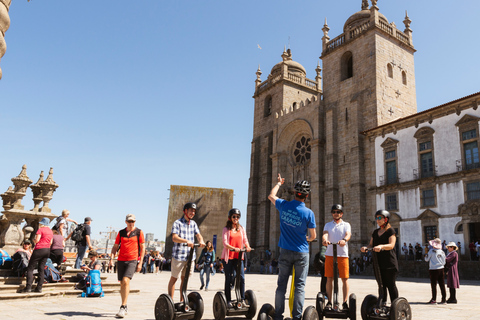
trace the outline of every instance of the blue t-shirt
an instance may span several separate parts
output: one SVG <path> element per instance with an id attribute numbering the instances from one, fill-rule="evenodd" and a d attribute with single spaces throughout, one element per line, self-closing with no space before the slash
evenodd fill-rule
<path id="1" fill-rule="evenodd" d="M 316 228 L 315 217 L 313 211 L 306 207 L 305 203 L 297 200 L 287 201 L 283 199 L 277 199 L 275 205 L 280 215 L 280 228 L 281 232 L 278 246 L 284 249 L 297 252 L 309 252 L 309 246 L 306 237 L 308 233 L 308 229 Z"/>

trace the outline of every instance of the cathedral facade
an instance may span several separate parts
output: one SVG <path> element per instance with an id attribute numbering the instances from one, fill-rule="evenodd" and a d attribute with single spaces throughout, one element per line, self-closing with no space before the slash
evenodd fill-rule
<path id="1" fill-rule="evenodd" d="M 384 152 L 377 136 L 384 140 L 385 134 L 380 128 L 389 128 L 393 136 L 398 132 L 387 125 L 417 116 L 414 61 L 415 50 L 412 40 L 411 21 L 407 14 L 404 21 L 404 31 L 400 30 L 382 14 L 373 0 L 371 6 L 364 0 L 360 11 L 349 17 L 345 23 L 342 33 L 331 40 L 326 20 L 323 31 L 321 59 L 323 70 L 318 65 L 315 79 L 307 79 L 304 67 L 293 59 L 290 49 L 283 52 L 281 61 L 273 67 L 265 80 L 261 80 L 262 71 L 258 68 L 255 88 L 254 129 L 252 142 L 247 215 L 247 230 L 252 247 L 257 248 L 257 253 L 267 250 L 278 255 L 277 245 L 280 231 L 277 211 L 267 198 L 279 172 L 287 181 L 281 188 L 277 196 L 289 200 L 293 199 L 293 187 L 296 181 L 304 179 L 310 181 L 312 192 L 305 203 L 316 213 L 317 233 L 321 237 L 324 224 L 331 220 L 330 207 L 338 202 L 344 206 L 344 219 L 352 224 L 351 252 L 355 254 L 360 245 L 368 243 L 375 224 L 373 217 L 375 210 L 386 208 L 385 195 L 386 182 Z M 425 242 L 418 230 L 405 237 L 398 242 Z M 403 212 L 394 209 L 397 224 L 396 228 L 399 234 Z M 446 239 L 455 232 L 445 224 L 443 235 Z M 416 189 L 414 184 L 423 182 L 413 178 L 404 188 Z M 421 213 L 415 216 L 419 229 L 423 226 Z M 317 253 L 321 245 L 317 242 L 312 244 L 312 253 Z M 469 101 L 466 115 L 476 102 Z M 435 207 L 437 218 L 442 215 L 441 209 Z M 405 171 L 413 171 L 404 160 Z M 431 218 L 431 213 L 423 215 L 426 220 Z M 408 120 L 408 125 L 415 126 L 415 122 Z M 391 180 L 389 191 L 394 183 L 401 182 Z M 410 153 L 406 152 L 401 158 L 408 157 Z M 442 131 L 440 126 L 435 133 Z M 473 171 L 464 173 L 474 175 Z"/>

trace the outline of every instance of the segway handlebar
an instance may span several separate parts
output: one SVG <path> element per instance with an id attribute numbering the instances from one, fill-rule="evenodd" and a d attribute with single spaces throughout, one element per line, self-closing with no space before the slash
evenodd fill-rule
<path id="1" fill-rule="evenodd" d="M 240 248 L 240 252 L 246 252 L 247 251 L 246 248 L 242 248 L 241 250 Z M 235 251 L 235 249 L 228 249 L 231 251 Z M 253 247 L 252 249 L 251 247 L 251 251 L 254 251 Z"/>
<path id="2" fill-rule="evenodd" d="M 198 247 L 201 245 L 198 243 L 194 243 L 194 247 Z M 187 243 L 183 243 L 183 246 L 188 246 L 188 244 Z"/>

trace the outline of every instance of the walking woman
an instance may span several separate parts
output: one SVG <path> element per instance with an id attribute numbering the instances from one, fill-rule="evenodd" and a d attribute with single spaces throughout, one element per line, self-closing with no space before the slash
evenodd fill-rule
<path id="1" fill-rule="evenodd" d="M 208 291 L 208 287 L 210 280 L 210 275 L 213 270 L 213 263 L 215 259 L 215 252 L 212 245 L 211 241 L 207 241 L 205 247 L 202 251 L 197 261 L 197 265 L 200 270 L 200 276 L 201 284 L 200 291 L 205 287 L 205 291 Z M 206 276 L 206 283 L 205 285 L 204 278 L 204 273 Z"/>
<path id="2" fill-rule="evenodd" d="M 446 266 L 448 266 L 447 277 L 447 286 L 449 289 L 450 296 L 446 303 L 450 304 L 456 304 L 457 302 L 456 295 L 456 291 L 459 287 L 458 263 L 458 252 L 457 254 L 458 247 L 454 242 L 450 242 L 447 246 L 448 252 L 446 259 Z"/>
<path id="3" fill-rule="evenodd" d="M 429 262 L 429 269 L 430 279 L 431 285 L 432 297 L 428 304 L 436 304 L 436 299 L 437 293 L 436 288 L 437 282 L 440 287 L 442 298 L 440 304 L 446 304 L 446 293 L 444 279 L 444 267 L 446 259 L 445 254 L 442 249 L 441 239 L 437 238 L 429 241 L 431 248 L 425 258 L 425 261 Z"/>
<path id="4" fill-rule="evenodd" d="M 383 292 L 380 292 L 380 286 L 379 289 L 379 296 L 382 296 L 384 303 L 386 303 L 387 297 L 387 289 L 390 296 L 390 301 L 393 302 L 398 296 L 398 290 L 396 286 L 396 280 L 398 272 L 398 264 L 395 247 L 396 239 L 395 231 L 391 226 L 389 222 L 390 218 L 390 213 L 385 210 L 378 210 L 375 214 L 375 220 L 379 228 L 374 230 L 368 247 L 361 247 L 361 252 L 366 252 L 368 248 L 372 249 L 377 255 L 377 260 L 380 270 L 380 274 L 383 285 Z"/>
<path id="5" fill-rule="evenodd" d="M 34 278 L 33 273 L 35 267 L 38 262 L 38 274 L 39 280 L 37 285 L 34 291 L 41 293 L 45 275 L 44 271 L 46 262 L 50 255 L 50 247 L 53 241 L 53 235 L 52 231 L 48 226 L 51 221 L 47 218 L 43 218 L 39 223 L 39 228 L 37 231 L 34 241 L 35 247 L 29 262 L 27 270 L 27 281 L 26 286 L 21 292 L 27 293 L 32 291 L 31 289 L 33 282 Z"/>
<path id="6" fill-rule="evenodd" d="M 250 252 L 251 250 L 245 230 L 239 223 L 241 213 L 239 209 L 234 208 L 229 211 L 226 227 L 224 227 L 222 236 L 223 240 L 223 249 L 221 258 L 225 261 L 225 295 L 228 303 L 231 303 L 231 285 L 233 282 L 234 272 L 238 263 L 241 263 L 241 275 L 240 287 L 241 299 L 245 300 L 245 281 L 243 260 L 239 261 L 239 253 L 241 249 L 245 247 L 247 252 Z"/>

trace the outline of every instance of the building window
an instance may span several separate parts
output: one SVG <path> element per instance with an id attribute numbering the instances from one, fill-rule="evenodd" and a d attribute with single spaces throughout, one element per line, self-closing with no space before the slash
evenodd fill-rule
<path id="1" fill-rule="evenodd" d="M 311 139 L 310 138 L 306 138 L 303 136 L 296 142 L 293 154 L 296 163 L 299 164 L 305 164 L 311 157 L 311 147 L 309 143 Z"/>
<path id="2" fill-rule="evenodd" d="M 347 50 L 343 55 L 341 59 L 341 81 L 345 80 L 349 78 L 353 77 L 353 57 L 351 52 Z"/>
<path id="3" fill-rule="evenodd" d="M 385 173 L 384 177 L 380 179 L 385 184 L 391 184 L 399 182 L 397 168 L 397 147 L 398 141 L 392 138 L 388 138 L 380 145 L 384 150 L 384 157 Z"/>
<path id="4" fill-rule="evenodd" d="M 402 71 L 402 81 L 403 85 L 407 85 L 407 75 L 405 71 Z"/>
<path id="5" fill-rule="evenodd" d="M 424 226 L 424 237 L 425 235 L 424 243 L 428 243 L 428 241 L 432 240 L 436 238 L 437 238 L 437 226 Z"/>
<path id="6" fill-rule="evenodd" d="M 398 194 L 387 194 L 385 198 L 386 200 L 386 206 L 387 210 L 392 211 L 398 210 L 397 195 Z"/>
<path id="7" fill-rule="evenodd" d="M 466 183 L 466 192 L 467 200 L 471 200 L 480 199 L 480 182 L 473 182 L 471 183 Z"/>
<path id="8" fill-rule="evenodd" d="M 272 109 L 272 98 L 270 95 L 266 97 L 264 104 L 264 117 L 269 117 L 267 116 L 271 115 Z"/>
<path id="9" fill-rule="evenodd" d="M 462 137 L 463 147 L 464 155 L 463 153 L 465 164 L 465 169 L 467 170 L 476 168 L 480 168 L 480 163 L 478 146 L 477 135 L 477 129 L 473 129 L 463 132 L 462 133 Z"/>
<path id="10" fill-rule="evenodd" d="M 417 140 L 418 147 L 419 165 L 419 169 L 416 178 L 424 178 L 431 177 L 435 175 L 434 155 L 434 148 L 433 139 L 434 129 L 427 127 L 425 127 L 418 130 L 414 135 Z"/>
<path id="11" fill-rule="evenodd" d="M 424 190 L 421 191 L 421 195 L 422 199 L 421 198 L 422 207 L 434 207 L 435 205 L 435 191 L 432 187 L 432 189 L 428 189 Z"/>
<path id="12" fill-rule="evenodd" d="M 393 79 L 393 68 L 391 64 L 389 64 L 391 63 L 387 64 L 387 71 L 388 77 Z"/>

